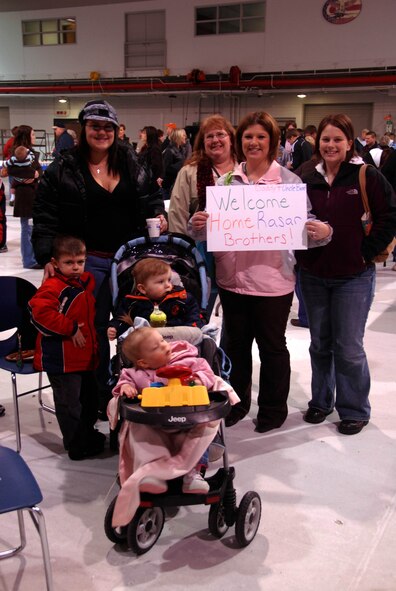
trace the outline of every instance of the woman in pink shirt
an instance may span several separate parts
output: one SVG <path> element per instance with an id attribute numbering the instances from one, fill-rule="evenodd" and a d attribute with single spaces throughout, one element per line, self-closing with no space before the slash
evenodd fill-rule
<path id="1" fill-rule="evenodd" d="M 215 253 L 216 278 L 223 311 L 223 329 L 222 344 L 232 363 L 230 381 L 241 400 L 226 418 L 226 426 L 233 426 L 249 412 L 251 404 L 252 374 L 252 344 L 255 339 L 259 350 L 261 364 L 260 368 L 257 417 L 254 421 L 256 431 L 262 433 L 281 427 L 288 414 L 287 401 L 290 384 L 290 358 L 286 343 L 285 333 L 295 285 L 294 260 L 293 252 L 286 250 L 232 251 Z M 263 112 L 249 113 L 240 123 L 236 133 L 237 152 L 241 163 L 232 173 L 220 178 L 218 184 L 240 185 L 245 184 L 296 184 L 302 182 L 295 174 L 278 164 L 277 158 L 280 135 L 279 126 L 270 114 Z M 331 228 L 325 223 L 311 219 L 306 224 L 309 238 L 308 247 L 325 245 L 331 238 Z M 200 211 L 191 218 L 192 235 L 197 238 L 205 231 L 208 213 Z"/>

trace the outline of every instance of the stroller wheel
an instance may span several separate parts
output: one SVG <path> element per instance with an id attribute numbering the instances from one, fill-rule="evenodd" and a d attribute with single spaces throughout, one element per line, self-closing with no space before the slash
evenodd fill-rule
<path id="1" fill-rule="evenodd" d="M 225 522 L 224 507 L 222 503 L 217 503 L 210 506 L 209 516 L 208 523 L 208 527 L 211 534 L 215 537 L 219 539 L 223 537 L 229 528 Z"/>
<path id="2" fill-rule="evenodd" d="M 109 540 L 115 543 L 122 543 L 126 541 L 127 535 L 127 526 L 118 527 L 114 528 L 112 525 L 112 520 L 115 504 L 118 497 L 115 497 L 110 504 L 105 515 L 104 522 L 104 527 L 105 533 Z"/>
<path id="3" fill-rule="evenodd" d="M 163 529 L 165 519 L 164 510 L 160 507 L 145 508 L 141 507 L 137 511 L 134 517 L 127 528 L 127 537 L 128 547 L 132 549 L 135 553 L 139 555 L 144 553 L 151 549 L 158 539 Z"/>
<path id="4" fill-rule="evenodd" d="M 253 491 L 249 491 L 244 495 L 238 508 L 235 527 L 236 539 L 239 545 L 242 547 L 249 545 L 255 536 L 260 522 L 261 514 L 261 501 L 259 495 Z"/>

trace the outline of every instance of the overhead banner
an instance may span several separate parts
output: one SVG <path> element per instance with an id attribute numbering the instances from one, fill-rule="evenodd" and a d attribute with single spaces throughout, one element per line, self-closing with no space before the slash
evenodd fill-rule
<path id="1" fill-rule="evenodd" d="M 209 215 L 207 223 L 207 245 L 208 251 L 285 250 L 307 249 L 307 236 L 305 226 L 307 219 L 307 196 L 305 184 L 277 184 L 257 185 L 239 185 L 206 187 L 206 210 Z"/>

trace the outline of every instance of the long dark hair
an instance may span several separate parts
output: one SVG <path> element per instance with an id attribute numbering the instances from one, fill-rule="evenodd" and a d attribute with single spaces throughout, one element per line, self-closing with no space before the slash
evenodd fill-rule
<path id="1" fill-rule="evenodd" d="M 275 119 L 267 112 L 252 112 L 245 116 L 240 122 L 236 132 L 236 144 L 238 157 L 240 161 L 245 160 L 245 156 L 242 149 L 242 138 L 243 134 L 247 128 L 257 124 L 263 127 L 263 129 L 270 135 L 270 144 L 268 157 L 271 162 L 277 159 L 280 139 L 280 129 Z"/>
<path id="2" fill-rule="evenodd" d="M 351 120 L 346 114 L 340 114 L 332 115 L 332 114 L 323 118 L 319 124 L 315 144 L 314 154 L 321 160 L 322 158 L 320 152 L 320 138 L 326 126 L 331 125 L 341 130 L 346 137 L 348 141 L 352 141 L 351 147 L 346 154 L 345 161 L 348 163 L 355 154 L 354 139 L 355 138 L 353 125 Z"/>
<path id="3" fill-rule="evenodd" d="M 13 151 L 16 147 L 23 146 L 29 149 L 33 148 L 32 147 L 32 143 L 31 134 L 33 130 L 32 126 L 24 125 L 20 125 L 17 129 L 13 145 Z"/>
<path id="4" fill-rule="evenodd" d="M 158 132 L 156 128 L 152 126 L 146 126 L 142 129 L 144 130 L 146 134 L 146 143 L 148 148 L 150 148 L 154 146 L 160 146 L 161 142 L 159 140 L 158 136 Z"/>
<path id="5" fill-rule="evenodd" d="M 114 132 L 114 140 L 112 144 L 108 150 L 108 158 L 107 165 L 108 173 L 115 175 L 120 172 L 120 153 L 123 151 L 119 149 L 119 144 L 117 136 L 117 127 L 113 124 Z M 86 125 L 87 121 L 83 121 L 82 126 L 80 137 L 78 145 L 76 149 L 80 157 L 87 162 L 89 161 L 90 147 L 87 141 L 86 134 Z"/>

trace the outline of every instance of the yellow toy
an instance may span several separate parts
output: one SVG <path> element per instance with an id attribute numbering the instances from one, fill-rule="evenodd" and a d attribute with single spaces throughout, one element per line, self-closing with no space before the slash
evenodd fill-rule
<path id="1" fill-rule="evenodd" d="M 144 388 L 138 397 L 141 401 L 141 407 L 159 407 L 170 406 L 174 407 L 187 406 L 209 405 L 210 401 L 206 387 L 201 385 L 195 385 L 189 368 L 181 365 L 173 365 L 175 366 L 161 368 L 156 372 L 159 377 L 164 377 L 168 379 L 168 385 L 159 387 L 155 386 Z"/>
<path id="2" fill-rule="evenodd" d="M 159 309 L 158 305 L 154 305 L 154 309 L 149 318 L 150 325 L 155 328 L 162 327 L 166 326 L 167 318 L 166 314 L 162 311 Z"/>

